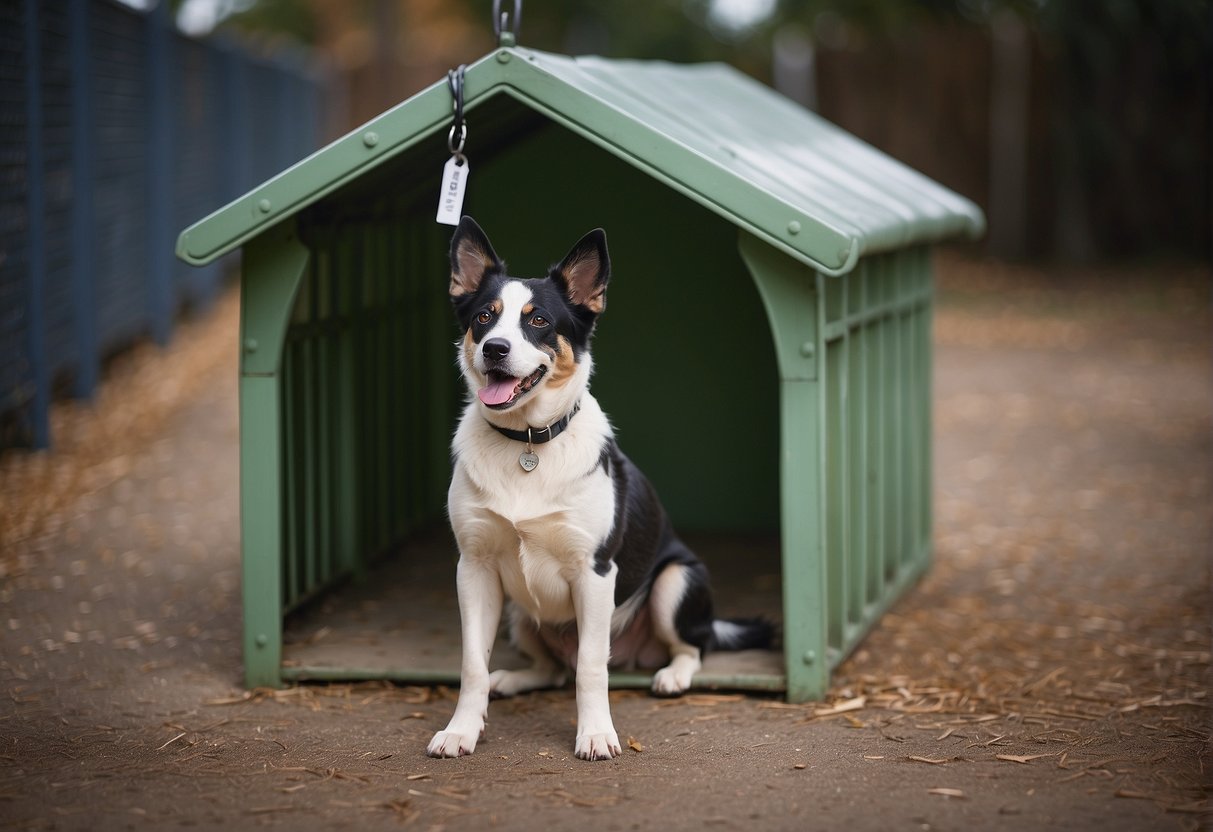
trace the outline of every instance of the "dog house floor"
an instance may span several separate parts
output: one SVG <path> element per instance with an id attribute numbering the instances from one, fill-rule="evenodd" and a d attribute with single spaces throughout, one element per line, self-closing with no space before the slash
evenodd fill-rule
<path id="1" fill-rule="evenodd" d="M 288 617 L 284 639 L 283 677 L 296 680 L 340 680 L 373 679 L 450 684 L 458 682 L 460 665 L 460 628 L 455 586 L 456 549 L 449 531 L 443 528 L 412 538 L 397 551 L 370 568 L 363 578 L 356 579 Z M 718 618 L 763 616 L 779 622 L 781 609 L 778 540 L 776 535 L 696 534 L 682 536 L 705 562 L 711 573 Z M 710 653 L 693 683 L 696 688 L 782 690 L 786 685 L 782 653 L 776 649 Z M 492 668 L 517 668 L 526 663 L 501 634 L 493 653 Z M 649 687 L 652 671 L 612 673 L 613 687 Z"/>

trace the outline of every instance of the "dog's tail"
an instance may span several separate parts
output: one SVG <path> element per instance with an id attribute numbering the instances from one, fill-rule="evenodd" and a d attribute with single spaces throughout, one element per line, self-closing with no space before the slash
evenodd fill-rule
<path id="1" fill-rule="evenodd" d="M 715 619 L 712 624 L 714 649 L 730 651 L 749 649 L 766 649 L 773 646 L 776 636 L 776 627 L 770 620 L 758 618 Z"/>

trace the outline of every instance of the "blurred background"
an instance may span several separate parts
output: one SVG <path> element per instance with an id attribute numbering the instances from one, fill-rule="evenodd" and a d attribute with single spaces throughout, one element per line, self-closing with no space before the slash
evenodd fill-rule
<path id="1" fill-rule="evenodd" d="M 490 0 L 0 0 L 0 90 L 3 94 L 0 227 L 0 447 L 49 445 L 48 403 L 57 393 L 89 398 L 107 357 L 144 338 L 166 344 L 181 313 L 208 305 L 224 280 L 225 268 L 192 270 L 172 258 L 177 232 L 310 152 L 494 48 Z M 1211 4 L 1200 0 L 644 0 L 531 2 L 522 9 L 519 44 L 547 51 L 649 59 L 729 62 L 982 206 L 990 224 L 979 253 L 1003 260 L 1089 262 L 1210 259 Z"/>

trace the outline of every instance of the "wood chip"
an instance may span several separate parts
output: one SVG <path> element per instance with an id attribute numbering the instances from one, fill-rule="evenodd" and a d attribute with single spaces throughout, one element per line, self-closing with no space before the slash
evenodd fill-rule
<path id="1" fill-rule="evenodd" d="M 1152 800 L 1157 799 L 1152 795 L 1142 792 L 1124 789 L 1118 789 L 1114 794 L 1118 798 L 1139 799 Z"/>
<path id="2" fill-rule="evenodd" d="M 966 796 L 962 790 L 949 788 L 932 788 L 927 790 L 928 794 L 943 796 L 953 798 L 964 799 Z"/>
<path id="3" fill-rule="evenodd" d="M 864 708 L 867 700 L 865 696 L 859 696 L 854 698 L 842 701 L 821 709 L 814 710 L 812 718 L 826 717 L 840 714 Z"/>
<path id="4" fill-rule="evenodd" d="M 1019 755 L 1001 754 L 997 754 L 995 759 L 1023 764 L 1029 763 L 1033 760 L 1056 755 L 1052 754 Z"/>
<path id="5" fill-rule="evenodd" d="M 931 758 L 920 756 L 908 756 L 907 759 L 911 761 L 920 762 L 935 765 L 945 764 L 952 761 L 953 758 Z"/>
<path id="6" fill-rule="evenodd" d="M 186 736 L 186 732 L 182 732 L 172 738 L 156 749 L 157 751 L 162 750 L 169 745 Z"/>

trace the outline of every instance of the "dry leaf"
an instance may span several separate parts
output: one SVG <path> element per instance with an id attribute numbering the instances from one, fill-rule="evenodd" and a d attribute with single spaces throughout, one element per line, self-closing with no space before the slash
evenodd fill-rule
<path id="1" fill-rule="evenodd" d="M 830 716 L 861 709 L 866 705 L 866 696 L 860 696 L 852 699 L 842 701 L 822 709 L 815 710 L 812 715 L 814 718 L 819 717 Z"/>
<path id="2" fill-rule="evenodd" d="M 1120 798 L 1141 799 L 1152 800 L 1156 797 L 1146 793 L 1123 789 L 1120 789 L 1115 792 L 1115 796 Z"/>
<path id="3" fill-rule="evenodd" d="M 1024 764 L 1031 762 L 1032 760 L 1055 755 L 1049 754 L 1022 755 L 999 754 L 995 756 L 999 760 L 1007 761 Z"/>
<path id="4" fill-rule="evenodd" d="M 628 747 L 635 752 L 644 752 L 644 746 L 633 737 L 629 736 L 627 742 Z"/>

